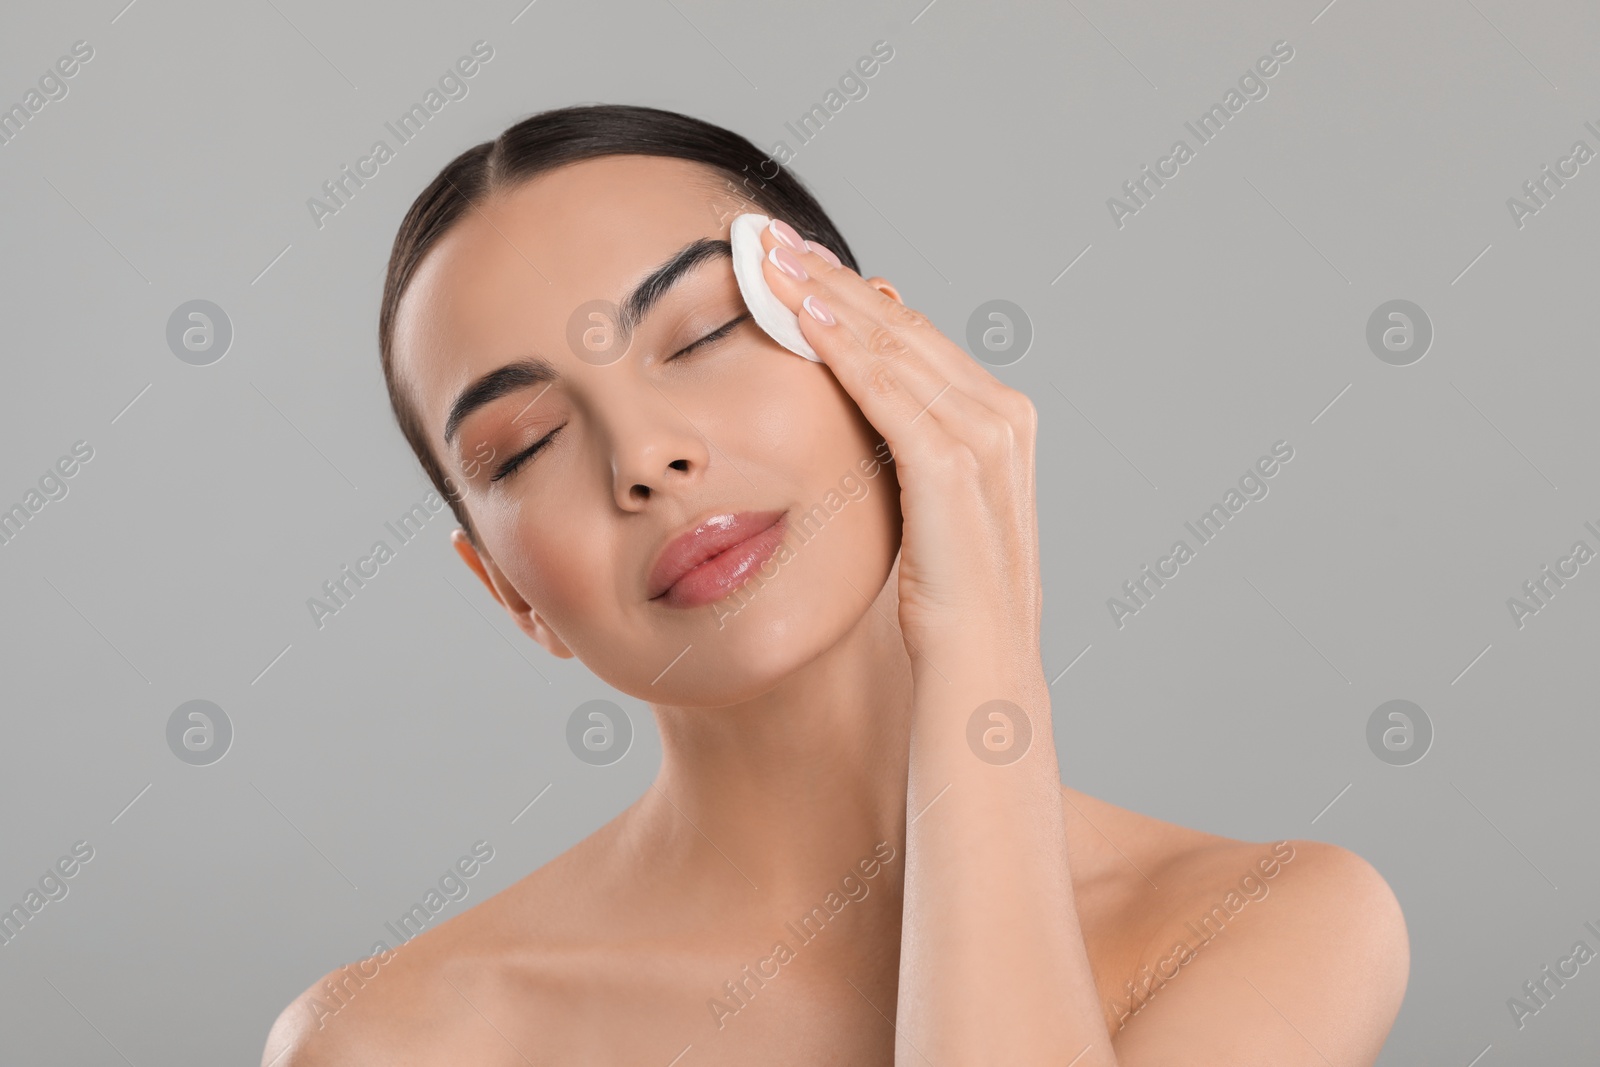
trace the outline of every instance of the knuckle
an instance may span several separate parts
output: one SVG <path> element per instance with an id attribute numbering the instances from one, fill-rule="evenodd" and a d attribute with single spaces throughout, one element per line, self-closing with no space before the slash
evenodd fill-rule
<path id="1" fill-rule="evenodd" d="M 1037 429 L 1038 417 L 1037 408 L 1029 395 L 1019 390 L 1004 386 L 1000 392 L 997 407 L 1013 428 L 1021 434 L 1032 436 Z"/>
<path id="2" fill-rule="evenodd" d="M 921 312 L 898 301 L 885 297 L 889 305 L 886 311 L 885 316 L 892 325 L 904 329 L 919 330 L 931 325 L 930 320 Z"/>
<path id="3" fill-rule="evenodd" d="M 906 343 L 892 328 L 879 325 L 873 327 L 865 339 L 864 344 L 867 350 L 877 358 L 887 360 L 899 360 L 907 354 L 908 349 Z"/>
<path id="4" fill-rule="evenodd" d="M 1017 391 L 1016 396 L 1017 424 L 1023 429 L 1030 438 L 1036 434 L 1038 423 L 1038 413 L 1037 406 L 1027 394 Z"/>
<path id="5" fill-rule="evenodd" d="M 883 361 L 877 360 L 871 366 L 867 375 L 867 383 L 875 397 L 886 397 L 896 392 L 899 388 L 898 380 L 893 373 L 892 368 Z"/>

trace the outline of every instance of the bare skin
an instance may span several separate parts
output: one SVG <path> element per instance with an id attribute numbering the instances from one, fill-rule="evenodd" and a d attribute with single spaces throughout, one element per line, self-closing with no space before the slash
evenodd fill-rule
<path id="1" fill-rule="evenodd" d="M 422 262 L 401 310 L 399 364 L 444 467 L 459 470 L 478 543 L 457 536 L 457 552 L 526 633 L 557 657 L 577 655 L 605 682 L 652 705 L 663 741 L 657 783 L 621 816 L 511 887 L 383 956 L 329 974 L 287 1007 L 268 1036 L 262 1064 L 831 1063 L 1369 1066 L 1400 1009 L 1409 963 L 1404 922 L 1390 887 L 1359 855 L 1313 841 L 1244 843 L 1149 818 L 1062 786 L 1038 648 L 1039 610 L 1031 406 L 903 305 L 887 280 L 862 278 L 804 245 L 792 254 L 805 279 L 764 268 L 824 362 L 794 357 L 749 322 L 676 362 L 665 361 L 744 311 L 726 258 L 709 258 L 679 280 L 635 331 L 627 358 L 605 367 L 577 358 L 564 341 L 572 309 L 597 298 L 615 300 L 690 241 L 728 236 L 712 175 L 683 161 L 621 155 L 570 165 L 496 198 L 456 226 Z M 644 597 L 644 575 L 662 541 L 713 510 L 811 507 L 854 470 L 863 484 L 813 541 L 785 540 L 792 556 L 741 608 L 666 609 Z M 443 432 L 451 402 L 471 381 L 534 350 L 564 377 L 512 392 L 464 418 L 450 443 Z M 1026 755 L 1000 766 L 977 758 L 966 729 L 973 708 L 996 697 L 1014 702 L 1033 729 Z M 490 480 L 506 459 L 556 429 L 560 433 L 511 476 Z M 827 305 L 831 325 L 801 310 L 808 294 Z M 894 462 L 864 475 L 883 441 Z"/>

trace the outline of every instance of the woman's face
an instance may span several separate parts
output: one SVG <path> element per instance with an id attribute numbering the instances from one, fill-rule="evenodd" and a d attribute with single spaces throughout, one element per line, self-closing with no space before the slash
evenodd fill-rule
<path id="1" fill-rule="evenodd" d="M 717 173 L 687 161 L 630 154 L 566 165 L 468 212 L 423 259 L 398 310 L 394 368 L 442 467 L 458 486 L 480 541 L 475 552 L 458 534 L 457 547 L 527 632 L 557 656 L 576 655 L 608 685 L 645 701 L 676 706 L 719 706 L 759 695 L 841 639 L 871 607 L 889 574 L 900 543 L 899 489 L 881 439 L 825 365 L 790 354 L 749 319 L 727 255 L 711 254 L 667 280 L 622 344 L 611 312 L 688 246 L 704 239 L 727 242 L 732 215 L 749 209 Z M 719 514 L 786 511 L 782 545 L 743 585 L 718 601 L 686 607 L 650 595 L 651 570 L 666 542 Z M 488 391 L 473 388 L 511 365 L 542 360 L 548 365 Z M 734 328 L 690 349 L 738 318 Z"/>

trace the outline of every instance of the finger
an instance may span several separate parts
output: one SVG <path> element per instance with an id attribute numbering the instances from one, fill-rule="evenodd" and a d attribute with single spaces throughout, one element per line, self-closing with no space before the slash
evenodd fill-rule
<path id="1" fill-rule="evenodd" d="M 822 300 L 814 279 L 790 277 L 778 263 L 793 266 L 797 261 L 780 251 L 763 263 L 763 271 L 772 290 L 786 306 L 796 307 L 802 334 L 874 425 L 898 452 L 901 445 L 916 444 L 942 431 L 937 419 L 923 417 L 931 402 L 950 389 L 950 383 L 925 359 L 917 355 L 905 339 L 869 319 L 868 314 L 835 297 L 831 303 Z"/>
<path id="2" fill-rule="evenodd" d="M 829 323 L 816 319 L 810 310 L 818 306 L 814 295 L 808 295 L 802 303 L 802 332 L 878 432 L 882 434 L 902 467 L 919 467 L 927 463 L 954 471 L 965 469 L 951 464 L 1000 462 L 1008 455 L 1017 437 L 1016 428 L 1006 417 L 981 403 L 952 382 L 941 380 L 924 361 L 914 360 L 899 336 L 880 328 L 872 330 L 865 340 L 839 320 Z"/>
<path id="3" fill-rule="evenodd" d="M 843 317 L 867 351 L 888 343 L 881 335 L 883 330 L 899 335 L 912 353 L 953 386 L 937 408 L 940 418 L 955 416 L 959 434 L 980 454 L 995 454 L 995 449 L 1023 437 L 1031 441 L 1036 431 L 1037 411 L 1028 394 L 1002 383 L 936 327 L 927 318 L 848 270 L 819 268 L 824 272 L 816 280 L 813 305 L 822 293 L 849 306 L 855 302 L 848 298 L 855 293 L 871 294 L 859 301 L 859 318 L 848 313 Z M 802 270 L 814 265 L 815 249 L 807 249 L 813 254 L 801 259 Z M 966 428 L 983 428 L 983 432 L 973 437 Z"/>
<path id="4" fill-rule="evenodd" d="M 867 352 L 883 357 L 881 349 L 897 347 L 883 334 L 898 334 L 904 341 L 910 355 L 976 403 L 971 404 L 947 390 L 935 408 L 927 389 L 928 377 L 918 375 L 922 388 L 907 386 L 914 396 L 929 397 L 912 420 L 924 419 L 923 411 L 932 407 L 941 423 L 948 415 L 953 420 L 947 429 L 979 456 L 999 456 L 1020 437 L 1033 437 L 1037 414 L 1027 395 L 1000 382 L 922 316 L 847 269 L 833 267 L 833 261 L 804 242 L 806 254 L 788 262 L 815 276 L 813 302 L 820 297 L 827 306 L 858 307 L 859 317 L 846 313 L 841 316 Z M 764 248 L 784 247 L 793 252 L 793 242 L 781 240 L 781 224 L 775 223 L 762 233 Z M 768 279 L 782 286 L 781 273 L 774 268 Z M 911 372 L 900 370 L 900 378 L 911 378 Z M 880 365 L 877 369 L 879 376 L 889 373 Z M 795 285 L 796 294 L 807 285 L 802 283 Z M 803 303 L 799 318 L 806 319 Z"/>
<path id="5" fill-rule="evenodd" d="M 818 283 L 814 291 L 834 310 L 849 304 L 875 319 L 883 326 L 898 333 L 947 380 L 952 381 L 997 411 L 1006 410 L 1003 394 L 1009 389 L 968 353 L 931 324 L 927 317 L 873 286 L 855 272 L 838 264 L 812 247 L 797 250 L 778 236 L 787 224 L 777 220 L 762 231 L 761 238 L 764 251 L 776 246 L 786 247 L 797 257 L 803 270 Z M 800 236 L 790 226 L 787 232 L 791 238 Z M 800 315 L 798 300 L 790 309 Z M 802 245 L 809 246 L 813 243 L 800 239 Z"/>
<path id="6" fill-rule="evenodd" d="M 829 363 L 837 378 L 841 366 L 857 371 L 876 395 L 887 398 L 903 421 L 898 426 L 885 426 L 884 416 L 875 416 L 866 404 L 862 408 L 901 459 L 896 438 L 916 442 L 917 455 L 937 456 L 945 460 L 978 460 L 982 465 L 1011 463 L 1020 443 L 1025 443 L 1030 465 L 1036 413 L 1030 400 L 1022 393 L 1002 386 L 999 397 L 1010 406 L 997 408 L 966 390 L 959 382 L 943 381 L 933 393 L 927 392 L 938 380 L 937 369 L 914 358 L 916 339 L 905 345 L 906 358 L 896 355 L 904 341 L 892 331 L 870 325 L 872 320 L 862 313 L 850 311 L 846 320 L 858 317 L 840 359 Z M 816 294 L 810 294 L 802 301 L 801 330 L 818 354 L 825 352 L 825 337 L 845 323 L 824 324 L 810 312 L 819 303 Z M 928 397 L 907 420 L 904 416 L 906 397 Z M 840 379 L 860 405 L 862 386 Z"/>

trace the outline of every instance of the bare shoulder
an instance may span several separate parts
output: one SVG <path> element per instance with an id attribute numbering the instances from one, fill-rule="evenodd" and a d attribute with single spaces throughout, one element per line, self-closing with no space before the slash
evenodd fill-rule
<path id="1" fill-rule="evenodd" d="M 395 949 L 389 949 L 329 972 L 302 992 L 281 1012 L 267 1037 L 261 1067 L 337 1067 L 442 1063 L 445 1048 L 472 1049 L 483 1040 L 466 1024 L 461 977 L 471 966 L 460 954 L 461 938 L 446 934 L 443 926 Z"/>
<path id="2" fill-rule="evenodd" d="M 543 917 L 570 916 L 603 904 L 591 885 L 597 859 L 613 852 L 618 826 L 614 821 L 488 899 L 400 944 L 331 971 L 303 991 L 281 1012 L 268 1034 L 261 1067 L 406 1067 L 467 1062 L 478 1064 L 543 1062 L 537 1034 L 550 1032 L 558 1021 L 563 999 L 560 980 L 584 960 L 556 946 L 566 940 Z"/>
<path id="3" fill-rule="evenodd" d="M 1303 838 L 1260 843 L 1221 837 L 1157 820 L 1063 789 L 1069 827 L 1075 818 L 1098 840 L 1078 846 L 1100 875 L 1086 884 L 1085 938 L 1100 937 L 1106 969 L 1096 974 L 1119 1061 L 1130 1067 L 1181 1059 L 1193 1064 L 1368 1065 L 1374 1061 L 1401 1006 L 1409 974 L 1409 946 L 1404 918 L 1394 891 L 1368 860 L 1344 847 Z"/>

